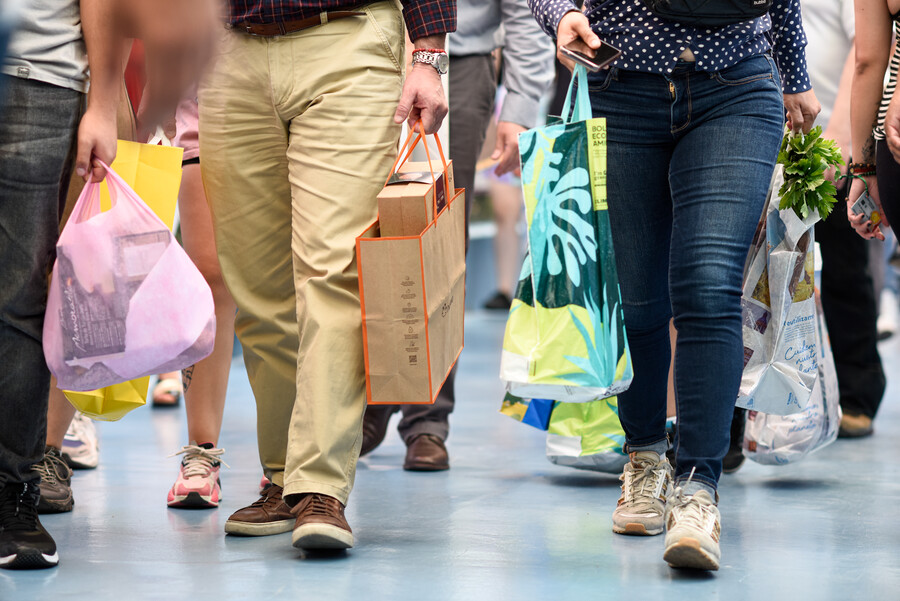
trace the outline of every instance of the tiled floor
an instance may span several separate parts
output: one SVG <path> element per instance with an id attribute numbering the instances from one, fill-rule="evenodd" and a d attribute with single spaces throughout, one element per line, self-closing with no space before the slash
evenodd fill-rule
<path id="1" fill-rule="evenodd" d="M 344 556 L 307 558 L 291 547 L 289 534 L 256 539 L 225 537 L 222 526 L 231 512 L 255 499 L 260 474 L 255 447 L 254 406 L 241 361 L 234 361 L 222 442 L 230 468 L 223 470 L 224 501 L 218 510 L 172 510 L 165 507 L 165 495 L 177 471 L 178 458 L 165 458 L 185 442 L 183 410 L 137 410 L 118 423 L 101 424 L 101 465 L 97 470 L 75 473 L 75 512 L 43 518 L 61 548 L 58 569 L 28 572 L 0 571 L 0 601 L 58 600 L 229 599 L 391 599 L 553 599 L 890 600 L 900 599 L 900 467 L 900 339 L 882 344 L 890 386 L 874 438 L 839 442 L 796 464 L 777 468 L 747 464 L 735 475 L 723 477 L 720 505 L 723 517 L 723 568 L 715 575 L 674 572 L 661 561 L 662 537 L 636 538 L 613 535 L 609 518 L 619 493 L 615 477 L 573 471 L 545 461 L 543 434 L 497 413 L 501 391 L 497 375 L 504 318 L 471 311 L 459 373 L 459 400 L 449 443 L 453 468 L 445 473 L 406 473 L 400 467 L 405 449 L 393 429 L 382 447 L 362 460 L 348 514 L 358 545 Z"/>

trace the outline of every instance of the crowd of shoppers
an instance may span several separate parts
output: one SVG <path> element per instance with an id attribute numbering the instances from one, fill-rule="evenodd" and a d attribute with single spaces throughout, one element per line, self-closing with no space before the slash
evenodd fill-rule
<path id="1" fill-rule="evenodd" d="M 233 334 L 238 334 L 257 407 L 257 435 L 264 482 L 260 498 L 228 517 L 225 532 L 255 537 L 292 531 L 292 546 L 311 552 L 351 548 L 355 540 L 344 511 L 353 486 L 358 457 L 380 445 L 395 407 L 366 407 L 355 239 L 377 216 L 376 198 L 396 157 L 401 124 L 421 122 L 427 134 L 436 132 L 450 110 L 450 153 L 459 187 L 471 188 L 497 85 L 492 55 L 498 28 L 504 27 L 503 82 L 508 94 L 499 118 L 495 155 L 498 175 L 517 169 L 517 134 L 537 124 L 539 100 L 553 81 L 552 42 L 592 56 L 604 41 L 623 51 L 610 67 L 589 76 L 593 115 L 607 118 L 609 212 L 635 379 L 618 404 L 630 459 L 622 474 L 622 496 L 612 514 L 612 530 L 623 535 L 665 535 L 663 559 L 673 567 L 716 571 L 720 563 L 719 482 L 742 370 L 741 277 L 748 248 L 761 214 L 785 125 L 794 132 L 809 132 L 821 108 L 811 83 L 799 0 L 774 0 L 768 10 L 724 24 L 683 25 L 642 0 L 588 0 L 580 10 L 568 0 L 251 1 L 199 2 L 120 0 L 27 0 L 20 8 L 0 77 L 0 362 L 0 568 L 52 567 L 58 563 L 57 546 L 38 518 L 41 478 L 65 475 L 61 439 L 72 419 L 47 420 L 50 379 L 41 344 L 48 279 L 70 176 L 99 181 L 115 156 L 125 51 L 131 37 L 144 39 L 147 81 L 139 117 L 140 132 L 164 123 L 186 150 L 180 202 L 184 246 L 214 291 L 218 329 L 214 354 L 184 372 L 189 439 L 168 505 L 214 507 L 218 504 L 221 426 Z M 883 98 L 881 89 L 900 1 L 857 0 L 851 136 L 845 126 L 846 95 L 828 93 L 829 130 L 845 148 L 852 139 L 850 203 L 867 188 L 886 213 L 881 226 L 847 213 L 847 220 L 863 238 L 878 237 L 897 210 L 892 149 L 900 157 L 900 109 L 891 104 L 898 60 L 891 61 L 891 81 Z M 454 371 L 433 406 L 404 406 L 399 429 L 408 449 L 403 468 L 413 471 L 449 470 L 448 417 L 455 404 Z M 884 388 L 858 391 L 860 381 L 880 371 L 872 323 L 858 338 L 834 345 L 847 415 L 869 419 L 846 425 L 858 435 L 868 433 Z M 850 253 L 823 250 L 832 280 L 823 280 L 828 326 L 874 317 L 874 307 L 842 301 Z M 673 466 L 667 458 L 666 391 L 670 362 L 670 319 L 678 332 L 674 358 L 677 431 Z M 828 244 L 861 246 L 841 220 Z M 821 76 L 824 89 L 850 73 L 850 66 Z M 846 11 L 817 0 L 848 32 Z M 441 81 L 449 63 L 449 104 Z M 71 491 L 55 507 L 71 509 Z M 6 13 L 0 7 L 0 51 Z M 414 48 L 407 66 L 406 35 Z"/>

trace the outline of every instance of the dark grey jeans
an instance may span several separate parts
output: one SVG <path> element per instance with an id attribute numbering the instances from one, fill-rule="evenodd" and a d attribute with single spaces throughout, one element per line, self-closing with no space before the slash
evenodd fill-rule
<path id="1" fill-rule="evenodd" d="M 75 150 L 76 131 L 85 96 L 76 91 L 32 80 L 1 75 L 5 89 L 0 121 L 0 489 L 8 482 L 36 481 L 39 477 L 30 467 L 43 456 L 46 433 L 47 398 L 50 378 L 42 350 L 42 335 L 49 274 L 51 268 Z"/>
<path id="2" fill-rule="evenodd" d="M 449 74 L 448 99 L 451 117 L 449 124 L 450 143 L 449 156 L 454 162 L 454 177 L 456 188 L 466 188 L 466 236 L 468 245 L 468 226 L 472 203 L 476 163 L 482 149 L 487 128 L 492 114 L 497 83 L 491 55 L 451 56 Z M 431 434 L 446 440 L 449 433 L 448 417 L 455 405 L 455 383 L 456 370 L 455 366 L 441 389 L 434 405 L 402 405 L 403 416 L 398 426 L 399 433 L 407 443 L 416 436 L 422 434 Z M 401 406 L 385 406 L 381 409 L 371 405 L 367 411 L 397 411 Z"/>

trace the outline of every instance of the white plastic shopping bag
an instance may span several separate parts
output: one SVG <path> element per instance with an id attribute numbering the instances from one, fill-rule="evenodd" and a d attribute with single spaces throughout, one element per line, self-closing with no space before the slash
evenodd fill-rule
<path id="1" fill-rule="evenodd" d="M 834 441 L 837 436 L 841 415 L 838 382 L 826 326 L 820 310 L 816 318 L 816 334 L 818 362 L 817 375 L 809 402 L 802 412 L 784 416 L 748 411 L 743 444 L 744 455 L 756 462 L 763 464 L 784 464 L 796 461 Z"/>
<path id="2" fill-rule="evenodd" d="M 745 265 L 742 302 L 744 355 L 744 366 L 737 406 L 767 414 L 786 415 L 803 411 L 809 401 L 817 375 L 816 314 L 814 292 L 814 226 L 820 216 L 814 211 L 803 220 L 791 209 L 779 210 L 779 191 L 783 182 L 783 164 L 775 167 L 767 202 Z"/>

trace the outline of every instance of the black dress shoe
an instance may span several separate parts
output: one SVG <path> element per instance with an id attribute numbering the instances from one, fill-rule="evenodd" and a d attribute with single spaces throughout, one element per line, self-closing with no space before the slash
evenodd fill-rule
<path id="1" fill-rule="evenodd" d="M 498 291 L 495 295 L 485 302 L 483 306 L 485 309 L 498 310 L 509 310 L 511 306 L 511 298 L 504 293 Z"/>
<path id="2" fill-rule="evenodd" d="M 746 415 L 746 410 L 742 408 L 735 408 L 730 433 L 730 441 L 729 448 L 723 460 L 723 473 L 734 473 L 740 468 L 745 459 L 742 447 L 745 427 Z"/>
<path id="3" fill-rule="evenodd" d="M 363 456 L 369 453 L 379 446 L 384 439 L 391 415 L 399 409 L 394 405 L 368 405 L 364 414 L 363 429 L 363 439 L 360 456 Z"/>
<path id="4" fill-rule="evenodd" d="M 442 439 L 432 434 L 420 434 L 411 439 L 408 444 L 407 452 L 403 468 L 408 471 L 441 471 L 450 469 L 448 453 Z"/>

